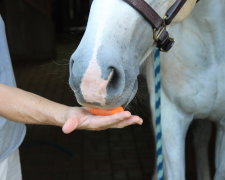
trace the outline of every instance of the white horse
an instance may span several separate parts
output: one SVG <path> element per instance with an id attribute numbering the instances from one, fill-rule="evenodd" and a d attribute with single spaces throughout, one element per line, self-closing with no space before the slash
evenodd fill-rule
<path id="1" fill-rule="evenodd" d="M 194 118 L 203 119 L 208 119 L 216 122 L 218 129 L 216 143 L 216 156 L 215 160 L 216 172 L 214 179 L 219 180 L 225 179 L 225 120 L 224 116 L 225 108 L 225 85 L 223 81 L 225 78 L 225 58 L 224 54 L 225 46 L 225 0 L 201 0 L 196 6 L 196 0 L 187 0 L 185 5 L 168 28 L 169 32 L 176 42 L 173 48 L 167 53 L 162 53 L 161 57 L 162 77 L 162 122 L 164 167 L 166 180 L 181 180 L 185 179 L 185 160 L 184 147 L 186 134 L 189 126 Z M 151 96 L 151 108 L 154 115 L 154 93 L 153 64 L 151 59 L 153 50 L 155 45 L 152 37 L 153 29 L 138 12 L 122 0 L 94 0 L 92 6 L 86 31 L 78 48 L 72 56 L 70 63 L 70 86 L 74 91 L 78 101 L 83 105 L 88 106 L 111 108 L 121 105 L 125 105 L 129 103 L 136 93 L 137 85 L 137 77 L 141 69 L 141 64 L 145 66 L 148 85 Z M 152 6 L 158 14 L 162 17 L 175 0 L 146 0 L 146 2 Z"/>

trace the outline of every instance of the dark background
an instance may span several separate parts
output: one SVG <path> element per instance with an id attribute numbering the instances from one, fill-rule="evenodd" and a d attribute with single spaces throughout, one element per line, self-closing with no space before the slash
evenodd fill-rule
<path id="1" fill-rule="evenodd" d="M 139 89 L 137 95 L 128 108 L 132 113 L 141 116 L 144 120 L 143 126 L 132 126 L 122 129 L 101 131 L 103 132 L 77 131 L 65 136 L 59 127 L 27 125 L 27 135 L 20 149 L 22 169 L 24 180 L 134 180 L 150 180 L 154 172 L 155 154 L 154 139 L 153 135 L 149 109 L 149 97 L 145 80 L 143 77 L 139 77 Z M 68 85 L 68 66 L 69 58 L 76 48 L 84 32 L 88 16 L 91 1 L 85 0 L 0 0 L 0 12 L 5 22 L 8 42 L 18 87 L 40 95 L 54 101 L 72 106 L 79 106 L 76 101 L 74 96 Z M 189 132 L 186 149 L 187 153 L 187 175 L 188 179 L 192 180 L 196 179 L 196 175 L 195 158 L 193 153 L 192 144 L 193 133 Z M 212 161 L 213 150 L 210 151 Z"/>
<path id="2" fill-rule="evenodd" d="M 5 21 L 7 30 L 8 40 L 9 45 L 12 57 L 15 59 L 47 59 L 55 57 L 56 53 L 56 33 L 68 32 L 69 31 L 71 32 L 80 29 L 84 29 L 88 16 L 89 9 L 91 1 L 87 0 L 81 1 L 83 0 L 1 0 L 0 3 L 1 9 L 1 13 Z"/>

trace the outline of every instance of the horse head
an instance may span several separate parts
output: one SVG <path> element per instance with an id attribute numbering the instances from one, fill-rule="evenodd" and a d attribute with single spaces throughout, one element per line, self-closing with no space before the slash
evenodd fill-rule
<path id="1" fill-rule="evenodd" d="M 70 74 L 69 83 L 78 101 L 82 105 L 95 107 L 110 108 L 127 104 L 132 100 L 136 93 L 138 87 L 137 78 L 140 72 L 140 66 L 149 57 L 155 46 L 153 38 L 153 29 L 149 23 L 133 8 L 123 0 L 94 0 L 91 9 L 86 30 L 82 39 L 78 47 L 72 56 L 70 62 Z M 148 0 L 147 3 L 162 17 L 164 16 L 166 11 L 170 8 L 175 1 L 173 0 Z M 172 22 L 177 23 L 186 18 L 191 11 L 197 0 L 188 0 Z"/>

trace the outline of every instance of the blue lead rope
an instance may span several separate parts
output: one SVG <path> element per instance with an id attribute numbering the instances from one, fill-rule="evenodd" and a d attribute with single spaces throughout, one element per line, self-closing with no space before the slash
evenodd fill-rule
<path id="1" fill-rule="evenodd" d="M 162 142 L 162 138 L 161 119 L 161 85 L 160 66 L 160 50 L 157 48 L 156 47 L 154 54 L 154 72 L 155 78 L 154 76 L 155 82 L 155 114 L 156 132 L 156 146 L 157 164 L 156 162 L 157 168 L 157 180 L 163 180 L 163 161 Z"/>

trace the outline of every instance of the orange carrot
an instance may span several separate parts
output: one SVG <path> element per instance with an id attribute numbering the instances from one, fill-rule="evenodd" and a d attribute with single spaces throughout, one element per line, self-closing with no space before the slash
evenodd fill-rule
<path id="1" fill-rule="evenodd" d="M 118 107 L 113 109 L 103 109 L 93 108 L 89 108 L 88 111 L 92 114 L 102 116 L 112 115 L 116 113 L 124 111 L 123 107 L 121 106 Z"/>

